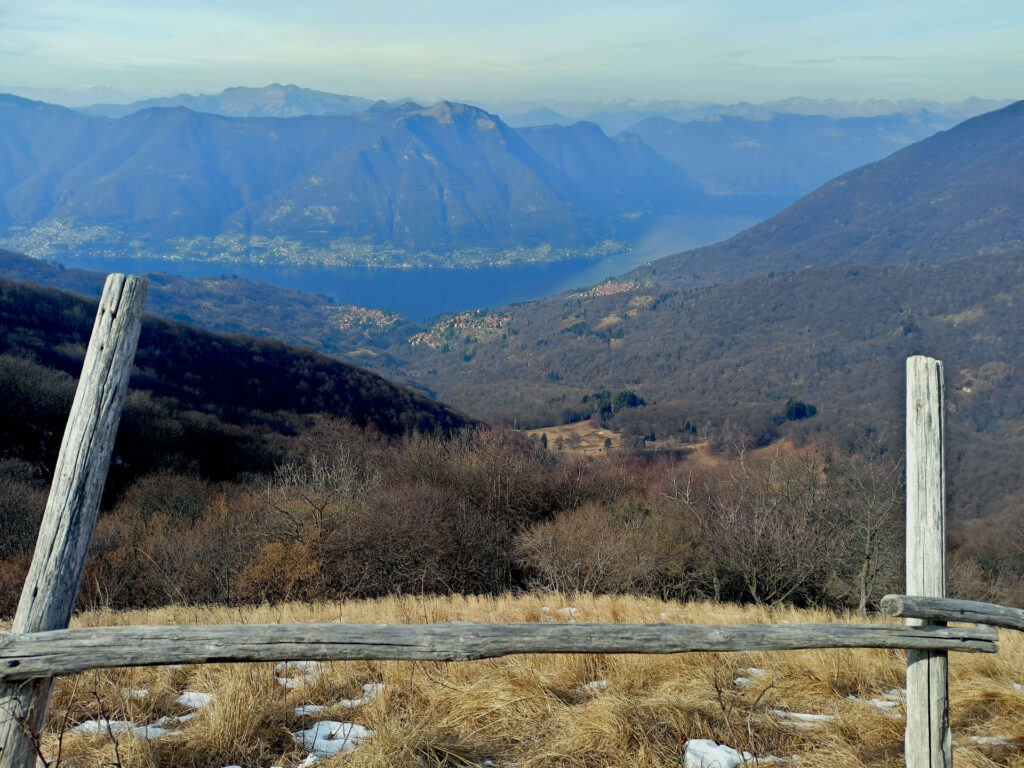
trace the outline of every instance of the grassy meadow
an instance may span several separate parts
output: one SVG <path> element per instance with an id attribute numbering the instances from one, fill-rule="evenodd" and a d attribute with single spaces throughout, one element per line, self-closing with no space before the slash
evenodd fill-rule
<path id="1" fill-rule="evenodd" d="M 50 765 L 196 768 L 298 766 L 308 754 L 291 735 L 322 720 L 355 722 L 374 733 L 355 749 L 318 762 L 322 766 L 515 766 L 519 768 L 650 768 L 683 765 L 687 739 L 712 739 L 752 753 L 763 766 L 774 756 L 796 766 L 902 766 L 903 706 L 896 692 L 904 685 L 905 656 L 901 650 L 844 650 L 670 655 L 527 655 L 464 663 L 410 662 L 327 662 L 319 675 L 265 663 L 101 670 L 58 680 L 40 750 Z M 248 608 L 174 607 L 126 612 L 94 611 L 76 616 L 73 626 L 157 623 L 212 623 L 512 621 L 609 621 L 631 623 L 758 623 L 856 621 L 855 616 L 789 608 L 658 601 L 652 598 L 537 593 L 496 597 L 398 597 L 349 602 L 289 603 Z M 957 766 L 1024 766 L 1024 634 L 1001 630 L 999 654 L 951 654 L 951 704 Z M 72 734 L 75 725 L 99 717 L 146 725 L 185 715 L 163 735 L 147 739 L 133 732 Z M 208 705 L 195 710 L 176 701 L 185 690 L 213 694 Z M 802 725 L 772 710 L 835 716 L 835 720 Z M 361 698 L 366 684 L 384 684 L 379 696 Z M 323 705 L 316 713 L 296 709 L 304 705 Z"/>

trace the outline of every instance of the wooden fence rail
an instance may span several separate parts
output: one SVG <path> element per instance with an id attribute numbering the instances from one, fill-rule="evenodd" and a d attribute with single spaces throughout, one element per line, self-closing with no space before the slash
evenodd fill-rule
<path id="1" fill-rule="evenodd" d="M 914 596 L 890 595 L 882 603 L 888 615 L 907 617 L 907 625 L 821 624 L 795 625 L 645 625 L 564 623 L 383 625 L 313 624 L 275 625 L 138 626 L 67 629 L 98 507 L 140 327 L 146 284 L 138 278 L 111 275 L 106 283 L 58 461 L 36 549 L 11 632 L 0 634 L 0 768 L 32 768 L 54 677 L 96 668 L 184 663 L 300 660 L 427 660 L 460 661 L 526 653 L 677 653 L 693 651 L 756 651 L 819 648 L 907 648 L 907 717 L 905 751 L 908 768 L 952 768 L 952 750 L 948 711 L 947 652 L 996 652 L 997 632 L 990 627 L 950 628 L 933 622 L 957 620 L 1024 629 L 1024 611 L 987 604 L 945 600 L 945 537 L 942 364 L 927 357 L 914 357 L 907 360 L 907 591 Z"/>
<path id="2" fill-rule="evenodd" d="M 987 625 L 1024 631 L 1024 610 L 990 603 L 955 599 L 920 597 L 904 595 L 886 595 L 880 602 L 880 609 L 885 615 L 938 621 L 954 621 Z"/>
<path id="3" fill-rule="evenodd" d="M 0 638 L 0 680 L 23 680 L 45 675 L 65 675 L 98 668 L 188 663 L 296 660 L 412 660 L 465 661 L 528 653 L 620 653 L 665 654 L 699 651 L 716 652 L 848 648 L 886 648 L 996 653 L 998 633 L 989 627 L 955 628 L 920 626 L 841 624 L 730 625 L 646 625 L 603 623 L 489 623 L 451 622 L 419 625 L 294 624 L 280 625 L 121 626 L 63 630 Z"/>

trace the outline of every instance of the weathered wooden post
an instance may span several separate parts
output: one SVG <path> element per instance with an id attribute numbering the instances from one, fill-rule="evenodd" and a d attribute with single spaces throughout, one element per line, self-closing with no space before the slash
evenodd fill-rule
<path id="1" fill-rule="evenodd" d="M 910 596 L 945 597 L 946 581 L 945 550 L 944 402 L 942 362 L 923 356 L 907 358 L 906 445 L 906 504 L 906 592 Z M 925 651 L 907 649 L 907 681 L 905 755 L 907 768 L 951 768 L 953 764 L 948 695 L 948 653 L 944 651 Z M 906 619 L 908 626 L 925 624 L 921 619 Z"/>
<path id="2" fill-rule="evenodd" d="M 112 274 L 106 280 L 75 397 L 71 408 L 33 558 L 11 629 L 13 635 L 66 628 L 69 621 L 80 583 L 89 542 L 95 524 L 138 339 L 147 286 L 141 278 Z M 0 683 L 0 768 L 30 768 L 36 761 L 39 735 L 45 721 L 53 679 L 37 678 L 20 683 Z"/>

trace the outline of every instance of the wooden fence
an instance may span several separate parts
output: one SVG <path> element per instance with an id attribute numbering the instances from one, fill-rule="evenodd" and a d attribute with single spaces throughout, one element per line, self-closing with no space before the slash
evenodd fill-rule
<path id="1" fill-rule="evenodd" d="M 881 603 L 884 614 L 906 618 L 906 626 L 827 624 L 787 625 L 634 625 L 601 623 L 489 624 L 457 622 L 422 625 L 293 624 L 289 625 L 140 626 L 67 629 L 96 517 L 139 332 L 147 285 L 139 278 L 113 274 L 107 279 L 62 445 L 35 552 L 10 633 L 0 633 L 0 768 L 29 768 L 36 763 L 35 749 L 48 707 L 53 677 L 98 668 L 163 664 L 295 660 L 428 660 L 461 661 L 524 653 L 630 653 L 661 654 L 697 651 L 754 651 L 820 648 L 898 648 L 907 650 L 907 680 L 905 749 L 908 768 L 952 768 L 952 748 L 948 704 L 948 652 L 996 652 L 997 632 L 989 626 L 948 628 L 949 620 L 1024 629 L 1024 611 L 982 603 L 945 599 L 945 498 L 943 460 L 943 383 L 941 362 L 921 356 L 907 359 L 907 595 L 889 595 Z"/>

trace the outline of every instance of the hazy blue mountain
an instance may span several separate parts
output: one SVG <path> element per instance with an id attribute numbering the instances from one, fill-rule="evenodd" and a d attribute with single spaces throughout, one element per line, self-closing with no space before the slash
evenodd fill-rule
<path id="1" fill-rule="evenodd" d="M 705 197 L 699 185 L 687 174 L 673 167 L 635 135 L 625 134 L 609 139 L 595 123 L 578 122 L 568 126 L 548 125 L 540 127 L 518 129 L 518 133 L 530 147 L 567 179 L 573 195 L 588 212 L 604 217 L 614 217 L 636 221 L 650 215 L 692 208 Z"/>
<path id="2" fill-rule="evenodd" d="M 78 249 L 99 248 L 115 253 L 133 239 L 146 249 L 201 257 L 213 247 L 230 249 L 227 256 L 245 251 L 253 237 L 286 244 L 284 257 L 271 251 L 271 258 L 302 259 L 301 248 L 386 248 L 391 253 L 431 250 L 542 248 L 588 249 L 629 229 L 649 213 L 692 211 L 704 195 L 683 172 L 634 137 L 608 138 L 595 125 L 518 133 L 496 116 L 467 105 L 444 102 L 425 109 L 411 102 L 395 106 L 379 103 L 357 114 L 272 118 L 239 118 L 194 111 L 184 107 L 144 109 L 121 118 L 101 118 L 14 97 L 3 97 L 0 107 L 9 118 L 0 123 L 0 222 L 9 228 L 9 246 L 37 255 L 60 256 Z M 47 250 L 52 238 L 61 238 L 61 250 Z M 229 245 L 211 245 L 210 238 L 228 238 Z"/>
<path id="3" fill-rule="evenodd" d="M 744 117 L 754 119 L 767 119 L 775 115 L 788 114 L 812 115 L 836 118 L 867 117 L 884 117 L 897 114 L 914 115 L 923 110 L 956 122 L 1006 106 L 1012 100 L 971 98 L 955 102 L 942 102 L 918 99 L 890 100 L 873 99 L 854 101 L 830 99 L 789 98 L 763 103 L 741 102 L 729 104 L 666 100 L 650 102 L 629 101 L 612 105 L 548 105 L 549 109 L 559 110 L 599 124 L 609 134 L 618 133 L 643 120 L 660 117 L 682 122 L 708 119 L 721 116 Z"/>
<path id="4" fill-rule="evenodd" d="M 416 249 L 450 245 L 501 246 L 586 243 L 612 234 L 611 228 L 592 218 L 572 195 L 573 183 L 544 160 L 516 133 L 494 115 L 467 105 L 442 102 L 429 108 L 396 113 L 373 139 L 351 146 L 333 157 L 312 176 L 304 176 L 241 212 L 253 230 L 273 237 L 301 231 L 308 237 L 359 237 Z"/>
<path id="5" fill-rule="evenodd" d="M 523 127 L 532 127 L 552 125 L 568 126 L 578 121 L 575 119 L 545 107 L 539 107 L 527 111 L 503 117 L 504 121 L 510 126 L 518 128 Z"/>
<path id="6" fill-rule="evenodd" d="M 52 189 L 65 176 L 94 148 L 96 132 L 101 121 L 87 117 L 65 108 L 0 93 L 0 212 L 0 226 L 6 226 L 13 222 L 32 221 L 46 215 L 54 204 Z M 42 190 L 28 194 L 19 200 L 9 199 L 10 192 L 27 183 L 37 184 Z"/>
<path id="7" fill-rule="evenodd" d="M 78 109 L 83 113 L 108 117 L 122 117 L 141 110 L 157 107 L 185 107 L 194 111 L 239 117 L 292 117 L 306 115 L 352 114 L 369 108 L 374 102 L 368 99 L 313 90 L 291 85 L 283 85 L 275 83 L 261 88 L 237 87 L 229 88 L 217 94 L 180 95 L 147 99 L 127 104 L 97 104 Z"/>
<path id="8" fill-rule="evenodd" d="M 22 109 L 10 109 L 17 118 L 0 126 L 0 153 L 19 160 L 13 173 L 5 173 L 0 160 L 0 190 L 8 223 L 30 226 L 45 218 L 108 227 L 131 236 L 164 237 L 219 233 L 227 216 L 330 158 L 342 147 L 366 133 L 370 123 L 351 117 L 309 117 L 281 120 L 227 118 L 180 108 L 143 110 L 118 120 L 87 118 L 69 110 L 30 103 Z"/>
<path id="9" fill-rule="evenodd" d="M 954 125 L 954 120 L 923 111 L 908 115 L 899 114 L 838 119 L 819 115 L 777 114 L 758 119 L 734 116 L 717 116 L 702 120 L 680 122 L 664 118 L 651 118 L 638 123 L 629 129 L 659 153 L 682 167 L 712 195 L 761 195 L 793 200 L 848 170 L 880 159 L 903 147 Z"/>
<path id="10" fill-rule="evenodd" d="M 661 259 L 638 272 L 678 284 L 721 282 L 747 275 L 833 264 L 880 264 L 939 259 L 1024 249 L 1024 146 L 1024 100 L 971 119 L 896 152 L 879 161 L 848 172 L 807 195 L 782 212 L 720 244 Z"/>

